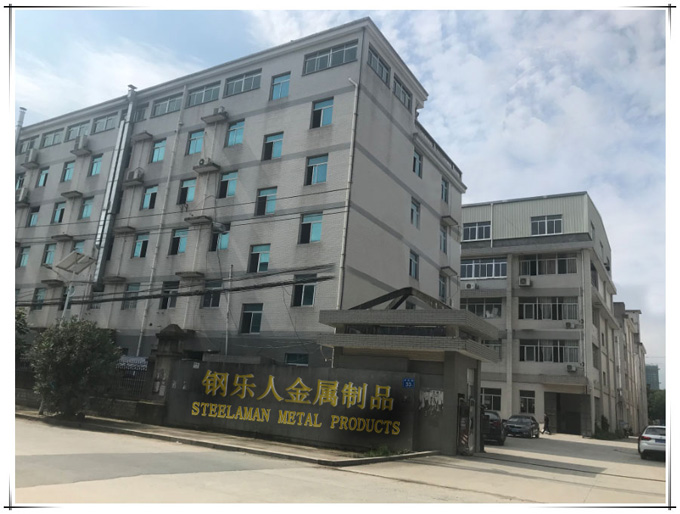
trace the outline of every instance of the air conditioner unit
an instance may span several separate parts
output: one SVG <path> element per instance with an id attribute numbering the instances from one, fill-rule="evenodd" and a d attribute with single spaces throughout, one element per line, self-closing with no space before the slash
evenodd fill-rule
<path id="1" fill-rule="evenodd" d="M 31 163 L 37 163 L 38 161 L 38 150 L 36 149 L 30 149 L 28 153 L 27 152 L 26 161 L 24 162 Z"/>
<path id="2" fill-rule="evenodd" d="M 573 322 L 569 322 L 569 321 L 565 323 L 566 328 L 568 329 L 572 329 L 576 328 L 576 324 Z"/>
<path id="3" fill-rule="evenodd" d="M 140 167 L 135 169 L 128 172 L 126 177 L 126 181 L 140 181 L 143 179 L 143 175 L 144 175 L 143 171 Z"/>
<path id="4" fill-rule="evenodd" d="M 467 290 L 471 290 L 476 289 L 478 288 L 478 284 L 474 282 L 465 282 L 463 288 Z"/>
<path id="5" fill-rule="evenodd" d="M 577 369 L 576 365 L 572 364 L 567 364 L 567 371 L 572 373 L 577 371 Z"/>
<path id="6" fill-rule="evenodd" d="M 19 189 L 15 192 L 16 203 L 24 203 L 28 202 L 29 196 L 29 191 L 27 188 L 23 187 Z"/>
<path id="7" fill-rule="evenodd" d="M 530 277 L 526 276 L 521 276 L 519 277 L 519 281 L 518 283 L 520 287 L 527 287 L 531 286 L 531 281 Z"/>
<path id="8" fill-rule="evenodd" d="M 206 165 L 210 165 L 212 164 L 212 160 L 209 158 L 201 158 L 199 161 L 199 165 L 202 166 Z"/>

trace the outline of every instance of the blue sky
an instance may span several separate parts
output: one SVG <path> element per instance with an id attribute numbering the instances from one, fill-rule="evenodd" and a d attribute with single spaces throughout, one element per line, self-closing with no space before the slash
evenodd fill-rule
<path id="1" fill-rule="evenodd" d="M 462 170 L 468 191 L 462 200 L 467 203 L 587 190 L 604 219 L 612 248 L 614 280 L 618 290 L 615 300 L 642 311 L 642 339 L 647 349 L 648 363 L 659 364 L 665 382 L 665 253 L 665 204 L 666 56 L 666 15 L 663 10 L 533 11 L 285 11 L 15 10 L 15 106 L 27 107 L 26 125 L 125 94 L 129 83 L 141 89 L 365 16 L 371 17 L 431 95 L 418 118 Z"/>

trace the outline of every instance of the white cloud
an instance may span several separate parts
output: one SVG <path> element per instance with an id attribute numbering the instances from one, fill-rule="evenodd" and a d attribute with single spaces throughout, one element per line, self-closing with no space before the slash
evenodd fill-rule
<path id="1" fill-rule="evenodd" d="M 95 48 L 86 44 L 84 40 L 73 39 L 63 53 L 63 58 L 56 61 L 48 61 L 36 55 L 17 49 L 15 77 L 16 83 L 16 104 L 27 108 L 26 122 L 29 124 L 125 95 L 129 83 L 140 89 L 151 86 L 206 68 L 198 59 L 184 57 L 180 59 L 169 50 L 125 39 L 111 42 L 107 45 Z"/>

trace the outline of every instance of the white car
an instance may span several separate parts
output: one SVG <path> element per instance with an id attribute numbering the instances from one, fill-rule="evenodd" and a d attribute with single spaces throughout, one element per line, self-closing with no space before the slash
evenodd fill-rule
<path id="1" fill-rule="evenodd" d="M 649 454 L 665 454 L 666 430 L 666 426 L 648 426 L 638 438 L 638 452 L 642 459 L 646 459 Z"/>

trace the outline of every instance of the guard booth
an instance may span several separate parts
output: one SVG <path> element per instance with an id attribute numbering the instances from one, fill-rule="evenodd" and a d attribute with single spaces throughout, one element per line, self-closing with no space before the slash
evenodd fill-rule
<path id="1" fill-rule="evenodd" d="M 497 354 L 485 345 L 485 341 L 496 341 L 499 337 L 498 330 L 490 324 L 466 310 L 453 309 L 436 299 L 410 287 L 392 292 L 347 310 L 320 311 L 320 322 L 336 329 L 335 334 L 325 334 L 320 337 L 320 345 L 333 348 L 332 368 L 362 370 L 369 373 L 390 371 L 404 374 L 400 390 L 394 392 L 395 396 L 411 394 L 415 400 L 411 445 L 413 450 L 437 450 L 446 455 L 464 454 L 469 456 L 479 448 L 479 416 L 478 403 L 482 362 L 497 362 Z M 398 309 L 407 299 L 418 308 L 412 309 Z"/>

